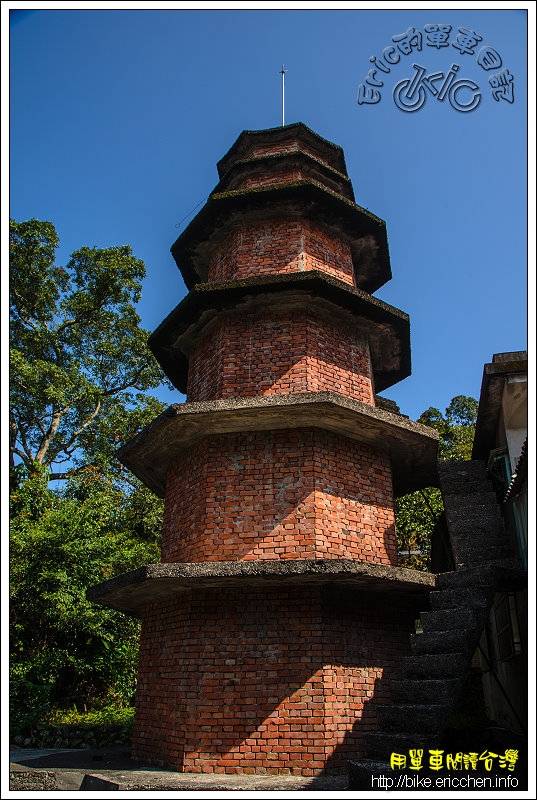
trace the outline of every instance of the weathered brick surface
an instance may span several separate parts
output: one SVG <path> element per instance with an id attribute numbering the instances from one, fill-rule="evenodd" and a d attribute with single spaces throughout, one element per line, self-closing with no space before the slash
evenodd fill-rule
<path id="1" fill-rule="evenodd" d="M 313 311 L 296 310 L 273 310 L 226 317 L 209 330 L 190 356 L 187 391 L 188 401 L 205 401 L 234 397 L 326 391 L 332 391 L 371 405 L 375 404 L 368 344 L 359 337 L 351 326 L 336 323 L 329 318 Z"/>
<path id="2" fill-rule="evenodd" d="M 401 677 L 400 663 L 410 652 L 410 634 L 417 611 L 407 597 L 333 586 L 247 585 L 212 588 L 188 590 L 149 604 L 143 615 L 133 755 L 173 769 L 195 772 L 315 775 L 322 771 L 345 771 L 346 760 L 364 751 L 364 735 L 378 729 L 376 707 L 390 702 L 388 680 Z M 397 565 L 397 557 L 390 459 L 382 450 L 319 428 L 307 428 L 207 435 L 178 456 L 168 469 L 162 545 L 163 562 L 248 561 L 296 559 L 354 559 L 373 564 Z M 253 301 L 190 330 L 187 402 L 310 392 L 333 392 L 375 406 L 368 338 L 312 297 L 279 294 L 281 303 L 255 307 Z M 356 286 L 349 240 L 319 220 L 273 211 L 255 222 L 242 220 L 215 248 L 209 260 L 207 281 L 214 284 L 246 278 L 318 270 Z M 323 145 L 307 147 L 292 130 L 287 141 L 253 145 L 240 159 L 253 163 L 231 168 L 222 179 L 222 187 L 241 189 L 307 179 L 338 187 L 343 179 L 318 161 L 343 165 L 341 155 Z M 257 159 L 301 150 L 314 158 L 266 159 L 266 175 Z"/>
<path id="3" fill-rule="evenodd" d="M 355 285 L 351 252 L 349 242 L 324 228 L 320 223 L 298 218 L 287 217 L 240 225 L 228 235 L 210 258 L 208 269 L 208 282 L 220 282 L 255 276 L 289 273 L 299 271 L 320 270 L 350 284 Z"/>
<path id="4" fill-rule="evenodd" d="M 290 168 L 272 171 L 270 175 L 262 174 L 245 178 L 238 183 L 237 189 L 247 189 L 262 186 L 269 186 L 287 182 L 308 179 L 309 175 L 305 174 L 303 170 Z"/>
<path id="5" fill-rule="evenodd" d="M 316 428 L 227 434 L 207 437 L 181 456 L 169 470 L 162 541 L 162 560 L 167 562 L 299 558 L 354 558 L 373 563 L 397 565 L 397 557 L 390 464 L 388 457 L 381 452 L 327 431 Z"/>
<path id="6" fill-rule="evenodd" d="M 408 653 L 408 635 L 415 613 L 410 602 L 330 587 L 294 588 L 268 587 L 184 592 L 148 609 L 142 635 L 133 756 L 187 772 L 197 772 L 313 775 L 325 769 L 333 772 L 344 771 L 347 758 L 363 750 L 363 734 L 376 729 L 376 706 L 390 702 L 388 679 L 399 676 L 400 658 Z"/>
<path id="7" fill-rule="evenodd" d="M 270 155 L 275 155 L 293 152 L 301 151 L 310 155 L 315 158 L 319 158 L 318 153 L 307 145 L 296 138 L 293 138 L 285 142 L 267 144 L 256 144 L 250 149 L 244 160 L 255 159 Z"/>

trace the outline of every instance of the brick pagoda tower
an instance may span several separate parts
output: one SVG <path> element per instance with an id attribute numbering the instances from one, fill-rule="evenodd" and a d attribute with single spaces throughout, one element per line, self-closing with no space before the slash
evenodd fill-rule
<path id="1" fill-rule="evenodd" d="M 398 568 L 393 495 L 436 483 L 437 434 L 377 404 L 376 394 L 410 374 L 409 317 L 371 295 L 391 277 L 385 224 L 355 204 L 342 150 L 299 123 L 268 130 L 243 132 L 218 165 L 220 181 L 205 206 L 171 248 L 190 293 L 151 336 L 150 347 L 171 380 L 188 397 L 185 404 L 173 405 L 119 452 L 121 460 L 165 501 L 161 562 L 108 581 L 87 593 L 94 600 L 143 619 L 132 756 L 183 772 L 314 774 L 343 771 L 347 759 L 363 751 L 363 733 L 377 730 L 377 708 L 390 702 L 389 680 L 401 676 L 400 659 L 410 653 L 409 634 L 433 584 L 433 576 Z"/>

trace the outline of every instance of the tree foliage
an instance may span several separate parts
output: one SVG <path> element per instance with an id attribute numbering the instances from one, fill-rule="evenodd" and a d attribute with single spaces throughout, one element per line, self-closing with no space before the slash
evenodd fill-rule
<path id="1" fill-rule="evenodd" d="M 117 703 L 127 704 L 134 690 L 139 623 L 128 616 L 90 603 L 84 598 L 87 588 L 113 576 L 159 560 L 158 544 L 141 539 L 133 529 L 128 509 L 131 499 L 100 474 L 91 470 L 84 471 L 70 481 L 67 491 L 61 496 L 47 488 L 48 478 L 47 469 L 35 470 L 11 496 L 10 564 L 11 570 L 10 601 L 10 653 L 12 725 L 16 728 L 25 728 L 34 723 L 51 708 L 85 704 L 92 705 L 111 698 Z"/>
<path id="2" fill-rule="evenodd" d="M 471 456 L 478 407 L 478 403 L 474 398 L 458 395 L 452 399 L 443 416 L 438 409 L 430 407 L 422 414 L 418 421 L 437 430 L 440 436 L 439 451 L 439 459 L 444 461 L 451 460 L 469 460 Z"/>
<path id="3" fill-rule="evenodd" d="M 30 472 L 37 465 L 49 467 L 51 480 L 65 478 L 67 473 L 104 459 L 111 465 L 110 453 L 164 407 L 144 392 L 166 381 L 159 366 L 147 348 L 147 333 L 139 325 L 140 319 L 134 307 L 141 296 L 141 282 L 146 273 L 143 262 L 135 258 L 129 246 L 102 249 L 83 247 L 72 254 L 66 268 L 54 264 L 59 239 L 52 223 L 33 219 L 23 222 L 10 221 L 10 444 L 13 470 L 19 462 Z"/>
<path id="4" fill-rule="evenodd" d="M 433 532 L 443 512 L 443 505 L 440 490 L 431 486 L 422 490 L 408 494 L 396 499 L 395 503 L 396 521 L 400 565 L 421 570 L 429 570 L 431 541 Z M 430 407 L 420 417 L 418 421 L 437 430 L 440 436 L 439 449 L 439 460 L 470 460 L 477 416 L 478 402 L 473 398 L 460 395 L 453 398 L 443 415 L 438 409 Z"/>
<path id="5" fill-rule="evenodd" d="M 110 577 L 158 560 L 163 503 L 121 467 L 114 451 L 163 410 L 164 404 L 145 393 L 165 381 L 160 368 L 147 349 L 147 334 L 140 326 L 136 309 L 146 268 L 127 246 L 102 249 L 84 247 L 73 253 L 66 267 L 54 265 L 58 238 L 52 223 L 33 220 L 10 223 L 10 367 L 11 524 L 10 535 L 10 655 L 12 722 L 20 729 L 36 722 L 51 707 L 102 703 L 107 696 L 126 704 L 134 689 L 139 627 L 136 620 L 85 601 L 86 589 Z M 66 479 L 60 489 L 49 490 L 49 480 Z"/>

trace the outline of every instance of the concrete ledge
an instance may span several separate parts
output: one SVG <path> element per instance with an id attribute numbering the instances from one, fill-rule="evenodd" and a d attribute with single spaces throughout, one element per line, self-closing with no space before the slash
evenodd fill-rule
<path id="1" fill-rule="evenodd" d="M 382 391 L 409 376 L 411 371 L 410 342 L 410 327 L 408 315 L 365 292 L 319 270 L 309 270 L 214 283 L 198 283 L 150 336 L 148 344 L 167 375 L 179 390 L 186 393 L 189 355 L 201 336 L 222 317 L 252 313 L 260 309 L 264 311 L 272 307 L 276 310 L 311 309 L 327 316 L 331 321 L 352 326 L 358 335 L 369 343 L 376 391 Z"/>
<path id="2" fill-rule="evenodd" d="M 438 486 L 437 459 L 438 435 L 435 430 L 396 414 L 358 402 L 332 392 L 272 395 L 172 405 L 152 423 L 118 451 L 118 458 L 157 495 L 164 498 L 168 465 L 183 451 L 204 437 L 217 434 L 264 430 L 280 430 L 313 427 L 334 432 L 389 453 L 392 464 L 395 495 L 399 495 L 428 486 Z"/>
<path id="3" fill-rule="evenodd" d="M 155 792 L 166 791 L 203 791 L 213 793 L 223 791 L 245 790 L 250 791 L 272 791 L 279 790 L 296 791 L 312 789 L 328 792 L 345 790 L 348 786 L 347 775 L 337 776 L 298 777 L 286 775 L 259 775 L 243 774 L 233 775 L 209 773 L 182 773 L 147 771 L 127 774 L 105 773 L 86 776 L 80 790 L 85 791 L 151 791 Z"/>
<path id="4" fill-rule="evenodd" d="M 252 157 L 236 160 L 229 168 L 211 194 L 217 194 L 238 188 L 239 184 L 249 178 L 261 176 L 265 178 L 273 174 L 275 170 L 285 170 L 300 169 L 303 174 L 337 192 L 350 201 L 355 201 L 352 185 L 349 177 L 306 150 L 297 149 L 285 152 L 271 153 L 262 156 Z"/>
<path id="5" fill-rule="evenodd" d="M 315 153 L 327 164 L 340 173 L 346 176 L 347 172 L 343 149 L 338 145 L 324 138 L 301 122 L 268 129 L 252 130 L 243 130 L 234 143 L 223 157 L 217 163 L 218 176 L 221 180 L 226 175 L 236 161 L 250 156 L 252 147 L 259 145 L 269 145 L 296 140 L 304 144 Z"/>
<path id="6" fill-rule="evenodd" d="M 151 564 L 109 580 L 87 590 L 86 599 L 137 617 L 141 616 L 145 604 L 155 599 L 166 598 L 171 594 L 193 589 L 222 588 L 233 586 L 286 585 L 294 587 L 322 585 L 334 583 L 367 591 L 377 591 L 406 594 L 426 594 L 435 587 L 435 575 L 402 568 L 373 564 L 347 559 L 321 559 L 317 560 L 287 559 L 289 560 L 182 563 L 169 563 Z"/>
<path id="7" fill-rule="evenodd" d="M 12 789 L 40 791 L 52 789 L 74 791 L 204 791 L 208 792 L 242 790 L 289 790 L 312 789 L 329 791 L 346 789 L 348 781 L 346 775 L 319 774 L 311 777 L 274 774 L 181 773 L 162 769 L 131 758 L 131 752 L 123 746 L 90 750 L 82 749 L 66 751 L 12 748 L 11 754 L 10 776 L 13 780 Z M 38 770 L 28 766 L 28 762 L 39 766 Z M 29 773 L 34 777 L 28 780 Z"/>
<path id="8" fill-rule="evenodd" d="M 524 350 L 511 353 L 498 354 L 493 357 L 493 362 L 484 365 L 472 455 L 472 459 L 482 459 L 486 461 L 490 455 L 490 451 L 496 444 L 496 431 L 501 410 L 505 384 L 509 376 L 527 376 L 528 368 L 527 354 Z"/>
<path id="9" fill-rule="evenodd" d="M 312 180 L 302 180 L 212 194 L 205 205 L 172 246 L 171 252 L 189 290 L 197 283 L 207 281 L 209 257 L 234 228 L 247 222 L 255 224 L 263 220 L 281 217 L 319 220 L 323 226 L 343 237 L 350 245 L 357 285 L 363 290 L 372 293 L 392 278 L 385 222 L 360 206 Z"/>
<path id="10" fill-rule="evenodd" d="M 11 764 L 9 776 L 9 791 L 16 791 L 37 792 L 54 790 L 58 789 L 55 772 L 50 771 L 37 770 L 18 768 Z"/>

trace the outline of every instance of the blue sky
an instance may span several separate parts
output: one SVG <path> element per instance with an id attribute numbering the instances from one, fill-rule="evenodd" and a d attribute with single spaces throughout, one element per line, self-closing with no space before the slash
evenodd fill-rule
<path id="1" fill-rule="evenodd" d="M 430 405 L 444 410 L 455 394 L 479 396 L 483 364 L 496 352 L 527 349 L 527 11 L 450 8 L 448 4 L 420 9 L 354 8 L 313 10 L 306 3 L 293 10 L 243 8 L 144 10 L 128 6 L 115 10 L 74 8 L 29 10 L 9 2 L 10 10 L 10 215 L 18 221 L 34 217 L 54 222 L 61 240 L 57 263 L 65 263 L 72 251 L 84 245 L 102 247 L 127 243 L 146 264 L 148 273 L 139 309 L 143 326 L 151 332 L 187 293 L 169 248 L 218 181 L 216 165 L 243 129 L 261 129 L 281 125 L 281 63 L 286 64 L 286 124 L 299 121 L 343 147 L 357 202 L 386 221 L 393 279 L 375 295 L 411 315 L 412 376 L 385 392 L 414 420 Z M 482 97 L 475 111 L 461 112 L 427 92 L 425 105 L 415 113 L 397 109 L 391 93 L 396 84 L 414 75 L 413 63 L 446 75 L 454 62 L 459 68 L 456 78 L 475 82 Z M 372 66 L 370 60 L 411 27 L 422 34 L 422 50 L 403 55 L 386 75 L 378 104 L 357 104 L 358 89 Z M 507 69 L 513 77 L 514 102 L 493 99 L 489 77 Z M 451 25 L 447 48 L 426 45 L 426 24 Z M 452 47 L 463 27 L 482 37 L 471 55 Z M 480 49 L 486 45 L 501 57 L 501 67 L 485 70 L 477 61 Z M 165 402 L 181 402 L 181 394 L 164 392 Z M 468 103 L 470 90 L 462 88 L 457 97 Z"/>

